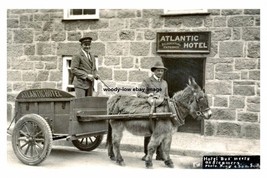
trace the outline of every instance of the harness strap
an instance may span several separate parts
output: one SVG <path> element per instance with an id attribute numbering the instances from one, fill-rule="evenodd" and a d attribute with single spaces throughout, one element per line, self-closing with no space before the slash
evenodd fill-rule
<path id="1" fill-rule="evenodd" d="M 153 118 L 152 117 L 153 113 L 155 112 L 156 106 L 156 98 L 153 98 L 153 102 L 151 108 L 149 116 L 149 124 L 150 132 L 153 133 L 155 128 L 155 122 Z"/>

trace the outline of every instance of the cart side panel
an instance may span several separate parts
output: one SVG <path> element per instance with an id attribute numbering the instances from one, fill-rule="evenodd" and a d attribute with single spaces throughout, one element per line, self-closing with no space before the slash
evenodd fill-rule
<path id="1" fill-rule="evenodd" d="M 72 113 L 70 119 L 69 135 L 78 135 L 99 133 L 103 133 L 107 132 L 108 127 L 108 123 L 107 120 L 95 121 L 83 123 L 79 122 L 77 116 L 77 112 L 82 111 L 88 111 L 88 114 L 96 115 L 106 115 L 107 113 L 107 102 L 108 98 L 106 97 L 84 97 L 86 98 L 82 98 L 74 99 L 71 104 L 72 109 Z"/>
<path id="2" fill-rule="evenodd" d="M 19 94 L 16 99 L 16 113 L 17 111 L 16 121 L 26 114 L 30 114 L 34 113 L 39 115 L 45 119 L 49 125 L 54 135 L 55 134 L 68 134 L 69 124 L 70 112 L 70 102 L 75 97 L 63 91 L 55 89 L 31 89 L 29 90 L 25 90 L 20 93 Z"/>

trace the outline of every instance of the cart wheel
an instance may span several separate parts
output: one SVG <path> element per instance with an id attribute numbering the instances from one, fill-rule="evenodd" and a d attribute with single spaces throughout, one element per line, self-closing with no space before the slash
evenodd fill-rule
<path id="1" fill-rule="evenodd" d="M 72 140 L 73 145 L 80 150 L 85 151 L 91 151 L 98 147 L 101 143 L 103 138 L 103 135 L 99 135 L 95 136 L 87 137 L 75 140 Z"/>
<path id="2" fill-rule="evenodd" d="M 13 150 L 18 159 L 25 164 L 30 165 L 35 165 L 39 164 L 46 159 L 49 154 L 50 154 L 52 147 L 52 133 L 50 128 L 48 124 L 45 119 L 40 116 L 36 114 L 28 114 L 23 116 L 23 117 L 19 119 L 14 128 L 12 135 L 12 144 Z"/>

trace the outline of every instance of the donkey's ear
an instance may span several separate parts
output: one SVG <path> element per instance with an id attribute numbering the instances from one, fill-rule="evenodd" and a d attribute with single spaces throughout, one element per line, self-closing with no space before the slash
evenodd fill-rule
<path id="1" fill-rule="evenodd" d="M 205 94 L 205 88 L 204 88 L 202 90 Z"/>
<path id="2" fill-rule="evenodd" d="M 197 85 L 197 83 L 196 83 L 194 78 L 191 76 L 189 76 L 189 82 L 188 80 L 189 85 Z"/>

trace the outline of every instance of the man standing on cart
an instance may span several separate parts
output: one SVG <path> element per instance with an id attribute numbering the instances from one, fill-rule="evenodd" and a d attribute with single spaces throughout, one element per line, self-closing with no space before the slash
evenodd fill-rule
<path id="1" fill-rule="evenodd" d="M 80 43 L 81 41 L 81 49 L 78 54 L 73 56 L 71 64 L 71 71 L 73 75 L 74 78 L 73 83 L 74 84 L 75 92 L 77 98 L 88 96 L 92 96 L 94 83 L 94 79 L 98 80 L 99 76 L 97 73 L 95 57 L 94 56 L 90 51 L 92 39 L 91 37 L 84 37 L 79 40 Z"/>

